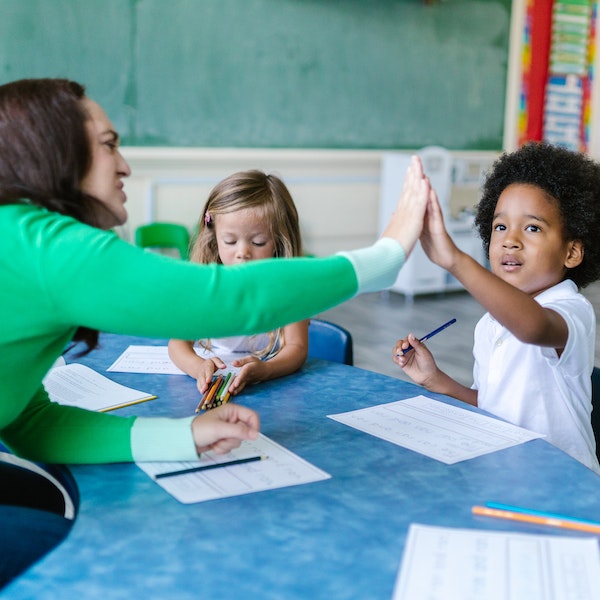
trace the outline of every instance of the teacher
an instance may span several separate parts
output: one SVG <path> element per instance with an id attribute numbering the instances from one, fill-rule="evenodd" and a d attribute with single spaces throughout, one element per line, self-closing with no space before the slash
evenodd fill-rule
<path id="1" fill-rule="evenodd" d="M 194 264 L 148 253 L 120 239 L 110 229 L 127 221 L 124 180 L 131 172 L 119 149 L 119 136 L 103 109 L 86 95 L 83 85 L 65 79 L 28 79 L 0 85 L 0 356 L 0 441 L 16 455 L 32 460 L 54 463 L 191 460 L 207 449 L 223 453 L 258 434 L 260 421 L 256 413 L 233 402 L 199 416 L 180 419 L 121 417 L 51 403 L 41 380 L 72 339 L 85 342 L 89 351 L 97 344 L 98 331 L 141 336 L 192 339 L 259 333 L 310 317 L 359 293 L 389 288 L 419 236 L 430 186 L 417 159 L 413 160 L 396 211 L 380 240 L 370 247 L 325 258 L 264 260 L 233 267 Z M 12 551 L 0 543 L 3 557 Z"/>

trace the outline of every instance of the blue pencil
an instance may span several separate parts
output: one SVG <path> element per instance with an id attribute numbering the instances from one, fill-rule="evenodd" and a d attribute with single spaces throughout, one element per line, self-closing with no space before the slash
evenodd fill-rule
<path id="1" fill-rule="evenodd" d="M 486 502 L 485 506 L 492 509 L 508 511 L 550 519 L 565 521 L 567 521 L 600 527 L 600 522 L 577 518 L 560 514 L 509 505 L 495 502 Z"/>
<path id="2" fill-rule="evenodd" d="M 419 342 L 423 342 L 429 339 L 439 333 L 443 330 L 451 325 L 456 322 L 456 318 L 453 318 L 436 329 L 430 332 L 421 338 L 420 337 Z M 397 353 L 396 356 L 401 356 L 408 353 L 410 351 L 414 348 L 410 345 L 400 353 Z"/>

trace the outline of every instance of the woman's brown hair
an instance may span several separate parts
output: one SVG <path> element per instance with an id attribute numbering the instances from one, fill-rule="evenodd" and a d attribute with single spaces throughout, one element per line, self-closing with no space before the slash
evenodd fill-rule
<path id="1" fill-rule="evenodd" d="M 91 150 L 86 125 L 88 115 L 83 104 L 86 89 L 81 84 L 65 79 L 23 79 L 0 86 L 0 205 L 23 203 L 34 204 L 76 219 L 91 226 L 98 226 L 107 209 L 102 202 L 81 190 L 81 183 L 91 164 Z M 85 341 L 89 351 L 97 345 L 98 332 L 81 326 L 74 337 L 76 341 Z"/>

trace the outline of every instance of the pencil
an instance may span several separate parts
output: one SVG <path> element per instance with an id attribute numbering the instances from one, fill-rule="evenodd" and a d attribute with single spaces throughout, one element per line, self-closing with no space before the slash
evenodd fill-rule
<path id="1" fill-rule="evenodd" d="M 228 467 L 263 460 L 267 458 L 267 456 L 254 456 L 252 457 L 242 458 L 220 463 L 216 463 L 167 472 L 159 473 L 154 477 L 157 479 L 181 475 L 193 473 L 224 467 Z"/>
<path id="2" fill-rule="evenodd" d="M 600 534 L 600 523 L 591 521 L 580 520 L 557 514 L 549 513 L 543 513 L 539 511 L 529 511 L 525 509 L 506 510 L 487 506 L 472 506 L 472 513 L 476 515 L 492 517 L 548 526 L 552 526 L 561 528 Z"/>
<path id="3" fill-rule="evenodd" d="M 229 390 L 230 390 L 231 385 L 236 376 L 235 372 L 230 379 L 224 391 L 223 401 L 222 403 L 224 404 L 228 402 L 230 398 L 231 395 Z"/>
<path id="4" fill-rule="evenodd" d="M 208 410 L 216 407 L 217 398 L 222 385 L 224 377 L 221 374 L 217 379 L 214 388 L 214 392 L 210 398 L 206 408 Z"/>
<path id="5" fill-rule="evenodd" d="M 216 396 L 217 399 L 222 399 L 224 395 L 227 385 L 232 375 L 232 371 L 228 372 L 219 389 Z"/>
<path id="6" fill-rule="evenodd" d="M 215 380 L 214 377 L 213 378 L 207 389 L 203 395 L 195 410 L 196 413 L 199 413 L 202 409 L 207 398 L 212 388 L 213 384 Z"/>
<path id="7" fill-rule="evenodd" d="M 202 404 L 201 409 L 209 410 L 212 404 L 214 398 L 219 388 L 223 378 L 220 374 L 214 382 L 213 382 L 206 398 Z"/>
<path id="8" fill-rule="evenodd" d="M 419 342 L 423 342 L 427 340 L 436 335 L 451 325 L 456 322 L 456 318 L 453 318 L 439 327 L 419 339 Z M 414 348 L 410 345 L 400 353 L 397 353 L 396 356 L 401 356 L 408 353 L 410 351 Z"/>
<path id="9" fill-rule="evenodd" d="M 583 523 L 589 525 L 600 526 L 600 522 L 588 520 L 589 519 L 581 519 L 556 513 L 525 508 L 494 502 L 486 502 L 485 506 L 489 508 L 510 511 L 527 514 L 538 516 L 546 518 L 563 519 L 571 521 Z"/>

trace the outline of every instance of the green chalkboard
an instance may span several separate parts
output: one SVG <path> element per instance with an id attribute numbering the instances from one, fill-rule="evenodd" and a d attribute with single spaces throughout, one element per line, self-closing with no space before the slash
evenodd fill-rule
<path id="1" fill-rule="evenodd" d="M 86 84 L 89 95 L 104 107 L 128 145 L 230 147 L 361 148 L 413 148 L 434 144 L 454 149 L 501 149 L 509 40 L 511 0 L 255 0 L 0 0 L 0 83 L 24 77 L 68 77 Z"/>

